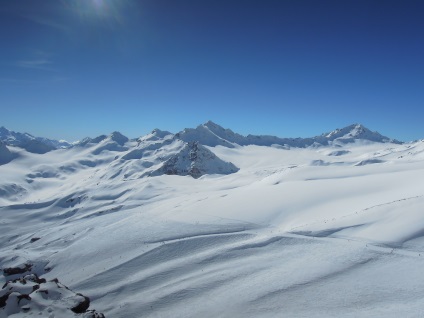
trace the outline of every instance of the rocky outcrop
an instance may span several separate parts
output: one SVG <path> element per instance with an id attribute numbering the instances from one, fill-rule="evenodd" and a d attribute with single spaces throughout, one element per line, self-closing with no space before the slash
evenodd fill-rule
<path id="1" fill-rule="evenodd" d="M 205 147 L 196 142 L 189 142 L 177 153 L 172 156 L 167 160 L 164 163 L 159 169 L 150 174 L 151 176 L 164 175 L 162 174 L 171 175 L 177 175 L 184 176 L 189 175 L 196 179 L 207 174 L 229 174 L 237 172 L 239 169 L 233 164 L 222 160 Z"/>
<path id="2" fill-rule="evenodd" d="M 4 268 L 3 271 L 4 276 L 9 276 L 13 275 L 26 273 L 31 271 L 33 265 L 28 263 L 29 264 L 25 264 L 21 267 L 14 267 Z"/>
<path id="3" fill-rule="evenodd" d="M 84 295 L 74 292 L 61 283 L 56 279 L 49 281 L 34 274 L 30 274 L 7 282 L 0 291 L 0 317 L 3 312 L 7 317 L 19 313 L 27 313 L 31 315 L 43 317 L 51 317 L 55 310 L 62 318 L 71 317 L 75 317 L 75 314 L 79 314 L 86 318 L 105 318 L 104 315 L 94 310 L 88 310 L 90 303 L 90 299 Z"/>

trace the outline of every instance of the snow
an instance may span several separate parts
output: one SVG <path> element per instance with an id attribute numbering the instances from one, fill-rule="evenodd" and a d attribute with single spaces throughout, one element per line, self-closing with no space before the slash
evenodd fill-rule
<path id="1" fill-rule="evenodd" d="M 424 222 L 422 217 L 424 202 L 424 141 L 401 144 L 387 140 L 372 141 L 356 124 L 348 133 L 329 133 L 330 142 L 316 146 L 287 147 L 274 143 L 273 147 L 235 142 L 239 135 L 209 122 L 199 128 L 199 143 L 187 142 L 170 133 L 157 130 L 134 141 L 116 133 L 69 148 L 35 155 L 20 148 L 8 147 L 17 157 L 0 167 L 0 265 L 2 269 L 32 264 L 31 272 L 49 281 L 55 278 L 74 292 L 90 297 L 92 307 L 110 317 L 365 317 L 419 317 L 423 309 Z M 43 303 L 33 313 L 54 313 L 59 317 L 72 306 L 65 301 Z M 12 307 L 12 300 L 6 309 L 0 309 L 0 316 L 25 317 L 22 307 Z M 192 179 L 189 172 L 193 164 L 203 172 Z M 171 164 L 177 174 L 158 173 Z M 200 142 L 210 138 L 222 141 L 212 146 Z M 11 278 L 2 276 L 0 283 L 5 284 Z"/>

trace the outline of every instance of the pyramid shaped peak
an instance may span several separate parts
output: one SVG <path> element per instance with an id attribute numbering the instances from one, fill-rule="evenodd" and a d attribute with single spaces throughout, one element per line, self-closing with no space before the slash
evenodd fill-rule
<path id="1" fill-rule="evenodd" d="M 359 123 L 355 123 L 340 129 L 336 129 L 329 133 L 321 135 L 326 139 L 330 141 L 336 140 L 347 142 L 352 142 L 355 140 L 365 140 L 373 142 L 387 142 L 400 143 L 399 141 L 392 139 L 382 135 L 376 131 L 372 131 L 363 125 Z"/>
<path id="2" fill-rule="evenodd" d="M 124 135 L 117 131 L 113 131 L 115 132 L 112 132 L 110 136 L 109 136 L 111 140 L 116 142 L 117 143 L 122 146 L 124 144 L 129 141 L 128 137 L 124 136 Z"/>
<path id="3" fill-rule="evenodd" d="M 211 120 L 209 120 L 203 125 L 210 126 L 221 126 L 217 124 Z"/>
<path id="4" fill-rule="evenodd" d="M 171 132 L 162 130 L 157 128 L 156 128 L 152 130 L 151 134 L 154 135 L 162 137 L 168 135 L 172 134 Z"/>
<path id="5" fill-rule="evenodd" d="M 363 125 L 359 123 L 355 123 L 353 124 L 348 126 L 345 128 L 358 129 L 364 129 L 369 130 L 368 128 Z"/>
<path id="6" fill-rule="evenodd" d="M 112 136 L 125 136 L 123 134 L 118 131 L 114 131 L 109 135 Z"/>

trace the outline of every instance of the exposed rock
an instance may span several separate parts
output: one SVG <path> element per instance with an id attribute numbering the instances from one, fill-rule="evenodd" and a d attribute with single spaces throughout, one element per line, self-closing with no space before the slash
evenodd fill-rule
<path id="1" fill-rule="evenodd" d="M 31 271 L 32 267 L 32 264 L 24 264 L 24 266 L 22 267 L 16 267 L 4 268 L 3 270 L 4 276 L 9 276 L 17 274 L 23 274 L 23 273 Z"/>
<path id="2" fill-rule="evenodd" d="M 208 174 L 229 174 L 237 172 L 239 169 L 233 164 L 222 160 L 209 150 L 197 142 L 189 142 L 176 154 L 172 156 L 157 170 L 151 174 L 151 176 L 167 174 L 168 175 L 178 175 L 182 176 L 189 175 L 194 178 L 198 178 L 203 175 Z"/>
<path id="3" fill-rule="evenodd" d="M 77 302 L 75 306 L 71 308 L 72 311 L 76 313 L 84 313 L 89 308 L 90 302 L 89 298 L 79 293 L 77 293 L 77 296 L 81 296 L 77 299 L 76 303 Z"/>
<path id="4" fill-rule="evenodd" d="M 31 312 L 30 314 L 35 316 L 50 317 L 56 310 L 61 313 L 61 318 L 63 312 L 68 313 L 62 318 L 69 317 L 75 317 L 75 314 L 84 314 L 80 317 L 89 318 L 105 318 L 104 315 L 94 310 L 88 310 L 90 303 L 89 298 L 79 293 L 75 293 L 64 285 L 60 283 L 57 278 L 48 282 L 43 278 L 41 278 L 34 274 L 30 274 L 7 282 L 0 291 L 0 312 L 4 313 L 8 316 L 22 312 L 24 313 Z"/>
<path id="5" fill-rule="evenodd" d="M 38 237 L 33 237 L 32 239 L 31 237 L 30 243 L 33 243 L 41 239 Z"/>
<path id="6" fill-rule="evenodd" d="M 88 310 L 85 314 L 84 312 L 83 318 L 105 318 L 104 314 L 96 312 L 97 311 L 92 310 Z"/>

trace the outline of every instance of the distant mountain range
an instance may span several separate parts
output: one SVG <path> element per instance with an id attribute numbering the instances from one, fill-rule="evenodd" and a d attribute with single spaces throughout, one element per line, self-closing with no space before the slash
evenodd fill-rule
<path id="1" fill-rule="evenodd" d="M 401 142 L 382 135 L 380 133 L 372 131 L 360 124 L 355 124 L 317 136 L 308 138 L 283 138 L 275 136 L 265 135 L 251 135 L 243 136 L 234 132 L 230 129 L 226 129 L 211 121 L 205 123 L 194 128 L 187 128 L 180 132 L 173 134 L 169 132 L 156 129 L 148 136 L 152 138 L 160 139 L 166 136 L 186 142 L 196 142 L 202 145 L 214 147 L 218 145 L 231 148 L 238 146 L 254 145 L 263 146 L 271 146 L 294 147 L 298 148 L 326 146 L 332 144 L 344 144 L 353 142 L 360 140 L 383 143 L 393 143 L 400 144 Z M 75 143 L 70 143 L 63 140 L 55 140 L 42 137 L 36 137 L 30 134 L 12 131 L 4 127 L 0 127 L 0 141 L 7 146 L 20 147 L 32 153 L 42 154 L 57 149 L 62 149 L 85 146 L 91 144 L 96 144 L 108 138 L 116 142 L 121 148 L 129 139 L 118 132 L 113 132 L 110 136 L 102 135 L 95 138 L 86 138 Z M 139 140 L 143 140 L 142 136 Z"/>
<path id="2" fill-rule="evenodd" d="M 0 127 L 0 141 L 9 146 L 14 146 L 26 149 L 29 152 L 42 154 L 56 149 L 67 148 L 71 147 L 71 144 L 63 140 L 59 141 L 42 137 L 36 137 L 28 133 L 24 133 L 16 132 L 10 130 L 4 127 Z"/>
<path id="3" fill-rule="evenodd" d="M 282 138 L 274 136 L 264 135 L 253 135 L 243 136 L 234 132 L 229 129 L 225 129 L 209 120 L 208 122 L 193 129 L 185 129 L 174 136 L 186 142 L 197 141 L 204 145 L 211 146 L 215 146 L 219 145 L 228 147 L 251 145 L 268 146 L 277 145 L 289 147 L 305 148 L 311 146 L 326 146 L 332 143 L 350 143 L 356 140 L 364 140 L 374 142 L 386 143 L 390 142 L 399 144 L 400 142 L 372 131 L 360 124 L 354 124 L 341 129 L 337 129 L 331 132 L 322 134 L 323 135 L 307 138 Z"/>
<path id="4" fill-rule="evenodd" d="M 105 162 L 115 161 L 113 168 L 107 170 L 107 178 L 150 177 L 166 174 L 171 175 L 190 176 L 198 178 L 206 174 L 231 174 L 240 170 L 233 163 L 224 161 L 207 148 L 218 146 L 233 148 L 251 145 L 272 147 L 285 149 L 296 148 L 316 148 L 328 146 L 337 147 L 356 142 L 369 143 L 400 143 L 399 141 L 386 137 L 377 132 L 373 132 L 360 124 L 356 124 L 311 138 L 283 138 L 265 135 L 261 136 L 253 135 L 243 136 L 209 121 L 194 128 L 188 128 L 176 134 L 166 131 L 155 129 L 148 135 L 132 140 L 118 132 L 114 132 L 109 135 L 102 135 L 95 138 L 87 138 L 71 144 L 65 141 L 60 141 L 39 137 L 35 137 L 27 133 L 14 132 L 3 127 L 0 128 L 0 165 L 6 164 L 23 155 L 13 147 L 24 148 L 28 153 L 45 154 L 54 150 L 70 151 L 67 157 L 71 158 L 75 156 L 84 160 L 78 159 L 76 165 L 94 167 Z"/>

